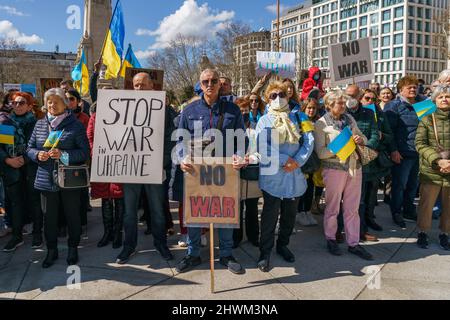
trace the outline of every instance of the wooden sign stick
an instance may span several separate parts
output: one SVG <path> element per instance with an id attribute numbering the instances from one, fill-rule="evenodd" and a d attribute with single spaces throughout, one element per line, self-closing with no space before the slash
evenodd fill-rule
<path id="1" fill-rule="evenodd" d="M 211 293 L 215 294 L 214 275 L 214 225 L 212 222 L 210 225 L 210 261 L 211 281 Z"/>

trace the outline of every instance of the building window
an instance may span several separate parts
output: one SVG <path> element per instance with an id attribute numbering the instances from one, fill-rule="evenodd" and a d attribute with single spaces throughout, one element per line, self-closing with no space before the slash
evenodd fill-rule
<path id="1" fill-rule="evenodd" d="M 340 42 L 347 42 L 347 33 L 341 33 L 339 37 Z"/>
<path id="2" fill-rule="evenodd" d="M 416 41 L 417 45 L 421 45 L 422 43 L 422 36 L 421 34 L 417 34 L 416 39 Z"/>
<path id="3" fill-rule="evenodd" d="M 408 33 L 408 44 L 414 44 L 414 34 L 412 33 Z"/>
<path id="4" fill-rule="evenodd" d="M 378 60 L 378 52 L 379 51 L 375 50 L 373 52 L 373 58 L 374 60 Z"/>
<path id="5" fill-rule="evenodd" d="M 417 49 L 416 47 L 416 56 L 417 58 L 421 58 L 422 56 L 422 49 L 418 47 Z"/>
<path id="6" fill-rule="evenodd" d="M 429 59 L 430 57 L 429 48 L 425 48 L 424 51 L 424 58 L 425 58 Z"/>
<path id="7" fill-rule="evenodd" d="M 412 31 L 415 29 L 414 26 L 414 20 L 410 19 L 408 20 L 409 26 L 408 24 L 408 29 Z"/>
<path id="8" fill-rule="evenodd" d="M 390 46 L 390 36 L 384 36 L 386 37 L 382 37 L 382 47 L 389 46 Z"/>
<path id="9" fill-rule="evenodd" d="M 349 34 L 349 40 L 356 40 L 357 38 L 357 31 L 351 31 Z"/>
<path id="10" fill-rule="evenodd" d="M 408 47 L 408 57 L 414 57 L 414 48 L 412 47 Z"/>
<path id="11" fill-rule="evenodd" d="M 416 30 L 419 31 L 423 31 L 422 26 L 422 21 L 417 21 L 417 26 Z"/>
<path id="12" fill-rule="evenodd" d="M 396 21 L 394 24 L 394 31 L 402 31 L 403 29 L 403 20 L 399 20 L 401 21 Z"/>
<path id="13" fill-rule="evenodd" d="M 390 51 L 389 49 L 385 49 L 381 51 L 381 59 L 385 60 L 386 59 L 390 59 Z"/>
<path id="14" fill-rule="evenodd" d="M 374 13 L 376 14 L 371 14 L 370 17 L 371 24 L 375 24 L 379 22 L 378 15 L 378 13 Z"/>
<path id="15" fill-rule="evenodd" d="M 378 26 L 372 26 L 370 29 L 370 36 L 374 37 L 379 35 L 379 30 Z"/>
<path id="16" fill-rule="evenodd" d="M 364 29 L 360 29 L 360 38 L 366 38 L 368 33 L 367 32 L 367 28 L 362 28 Z"/>
<path id="17" fill-rule="evenodd" d="M 350 22 L 350 29 L 353 29 L 357 27 L 357 19 L 351 19 Z"/>
<path id="18" fill-rule="evenodd" d="M 382 20 L 383 22 L 387 21 L 391 19 L 391 13 L 390 15 L 391 11 L 389 10 L 385 10 L 387 11 L 383 11 L 382 16 Z"/>
<path id="19" fill-rule="evenodd" d="M 430 32 L 430 22 L 425 22 L 425 32 Z"/>
<path id="20" fill-rule="evenodd" d="M 363 27 L 361 26 L 366 26 L 367 24 L 367 16 L 364 16 L 360 18 L 360 26 Z"/>
<path id="21" fill-rule="evenodd" d="M 394 18 L 399 18 L 403 17 L 404 13 L 404 9 L 402 5 L 401 7 L 398 7 L 394 9 Z"/>
<path id="22" fill-rule="evenodd" d="M 390 23 L 386 23 L 382 25 L 382 34 L 390 33 Z"/>
<path id="23" fill-rule="evenodd" d="M 414 11 L 415 11 L 415 7 L 413 6 L 409 6 L 408 11 L 408 16 L 413 17 L 415 16 Z"/>
<path id="24" fill-rule="evenodd" d="M 343 21 L 345 22 L 341 22 L 340 26 L 340 30 L 343 31 L 347 30 L 347 21 Z"/>
<path id="25" fill-rule="evenodd" d="M 396 47 L 398 48 L 394 48 L 393 51 L 393 56 L 394 58 L 398 58 L 403 56 L 403 48 L 401 47 Z"/>
<path id="26" fill-rule="evenodd" d="M 372 41 L 372 45 L 374 49 L 378 48 L 379 44 L 379 42 L 378 38 L 373 38 Z"/>
<path id="27" fill-rule="evenodd" d="M 425 40 L 424 44 L 428 46 L 430 45 L 430 36 L 429 35 L 425 35 Z"/>

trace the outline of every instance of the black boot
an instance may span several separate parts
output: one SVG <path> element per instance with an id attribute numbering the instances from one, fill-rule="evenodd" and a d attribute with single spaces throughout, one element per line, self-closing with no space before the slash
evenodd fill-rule
<path id="1" fill-rule="evenodd" d="M 56 249 L 48 249 L 46 258 L 45 259 L 42 265 L 43 268 L 50 268 L 58 258 L 58 250 Z"/>
<path id="2" fill-rule="evenodd" d="M 69 247 L 68 249 L 68 253 L 67 260 L 66 260 L 69 266 L 77 264 L 79 259 L 78 256 L 78 251 L 77 247 Z"/>
<path id="3" fill-rule="evenodd" d="M 122 234 L 124 214 L 124 199 L 115 199 L 114 202 L 114 222 L 113 243 L 113 248 L 116 249 L 120 248 L 122 245 Z"/>
<path id="4" fill-rule="evenodd" d="M 112 200 L 108 199 L 102 199 L 102 213 L 104 228 L 104 235 L 97 245 L 99 248 L 107 246 L 109 242 L 113 240 L 113 204 Z"/>

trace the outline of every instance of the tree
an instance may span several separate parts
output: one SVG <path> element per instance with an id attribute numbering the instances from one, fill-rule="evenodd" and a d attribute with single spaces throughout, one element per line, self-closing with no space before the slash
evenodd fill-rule
<path id="1" fill-rule="evenodd" d="M 25 48 L 17 43 L 15 40 L 6 38 L 0 38 L 0 84 L 2 89 L 5 83 L 22 83 L 24 80 L 23 71 L 21 68 L 20 58 L 23 53 Z"/>
<path id="2" fill-rule="evenodd" d="M 444 59 L 450 59 L 449 49 L 450 29 L 450 9 L 443 10 L 437 10 L 433 16 L 432 20 L 432 24 L 436 24 L 436 32 L 432 32 L 432 44 L 438 47 L 439 53 L 439 59 L 443 58 Z"/>

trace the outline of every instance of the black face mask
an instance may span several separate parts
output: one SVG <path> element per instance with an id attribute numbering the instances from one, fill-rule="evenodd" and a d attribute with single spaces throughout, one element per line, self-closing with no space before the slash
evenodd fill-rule
<path id="1" fill-rule="evenodd" d="M 74 111 L 75 114 L 77 114 L 81 113 L 82 109 L 79 105 Z"/>
<path id="2" fill-rule="evenodd" d="M 243 117 L 244 123 L 248 123 L 250 120 L 250 115 L 248 114 L 243 114 Z"/>

